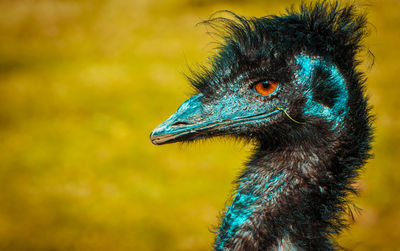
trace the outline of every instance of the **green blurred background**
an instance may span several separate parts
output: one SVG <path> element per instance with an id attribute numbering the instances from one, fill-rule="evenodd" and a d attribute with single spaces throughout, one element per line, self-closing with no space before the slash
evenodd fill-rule
<path id="1" fill-rule="evenodd" d="M 210 250 L 214 236 L 210 230 L 218 223 L 218 216 L 231 192 L 232 182 L 239 173 L 250 151 L 248 146 L 228 140 L 211 140 L 201 143 L 155 147 L 149 141 L 149 132 L 172 113 L 192 92 L 183 75 L 188 63 L 203 62 L 214 50 L 213 39 L 206 34 L 206 27 L 195 25 L 217 10 L 228 9 L 247 16 L 259 16 L 283 13 L 284 8 L 300 1 L 281 1 L 151 0 L 81 0 L 0 0 L 0 250 Z M 369 57 L 361 67 L 369 77 L 367 90 L 376 115 L 376 139 L 374 145 L 375 158 L 368 163 L 359 185 L 362 197 L 356 199 L 356 204 L 363 209 L 352 228 L 340 236 L 339 241 L 346 248 L 357 250 L 400 250 L 400 172 L 398 165 L 400 158 L 400 106 L 399 89 L 400 1 L 396 0 L 358 2 L 368 8 L 371 33 L 366 44 L 376 56 L 374 67 L 369 67 L 372 61 Z"/>

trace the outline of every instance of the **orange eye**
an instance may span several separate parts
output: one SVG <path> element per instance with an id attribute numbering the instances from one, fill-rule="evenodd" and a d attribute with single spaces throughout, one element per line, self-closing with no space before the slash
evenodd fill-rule
<path id="1" fill-rule="evenodd" d="M 263 95 L 268 95 L 274 92 L 277 88 L 278 83 L 271 81 L 264 81 L 262 82 L 258 82 L 254 87 L 255 90 L 258 94 Z"/>

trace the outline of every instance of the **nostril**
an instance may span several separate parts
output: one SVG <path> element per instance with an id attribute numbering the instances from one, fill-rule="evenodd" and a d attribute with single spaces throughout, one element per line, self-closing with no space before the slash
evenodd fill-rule
<path id="1" fill-rule="evenodd" d="M 189 123 L 181 121 L 177 121 L 179 122 L 176 122 L 170 126 L 180 126 L 189 125 Z"/>

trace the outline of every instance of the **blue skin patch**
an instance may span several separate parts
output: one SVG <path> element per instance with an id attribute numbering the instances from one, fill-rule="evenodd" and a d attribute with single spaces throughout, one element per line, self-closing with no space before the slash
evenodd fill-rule
<path id="1" fill-rule="evenodd" d="M 263 188 L 257 193 L 261 195 L 255 195 L 255 190 L 260 189 L 260 185 L 253 186 L 251 192 L 247 193 L 243 193 L 239 187 L 234 200 L 228 209 L 225 215 L 222 223 L 219 230 L 219 234 L 216 241 L 218 244 L 217 250 L 224 250 L 224 246 L 227 241 L 231 240 L 239 228 L 245 224 L 249 219 L 249 218 L 258 207 L 262 207 L 266 201 L 271 201 L 276 194 L 280 192 L 282 188 L 282 184 L 275 183 L 280 180 L 282 174 L 281 174 L 271 176 L 263 187 Z M 270 188 L 274 190 L 268 194 L 264 192 Z"/>
<path id="2" fill-rule="evenodd" d="M 235 196 L 234 202 L 230 205 L 225 215 L 219 231 L 220 233 L 224 233 L 223 235 L 219 234 L 217 237 L 216 243 L 219 243 L 218 250 L 222 250 L 226 240 L 230 240 L 235 232 L 239 227 L 244 225 L 257 206 L 255 202 L 261 197 L 253 195 L 252 193 L 248 194 L 243 193 L 239 190 Z M 223 231 L 222 229 L 227 226 L 227 228 Z"/>
<path id="3" fill-rule="evenodd" d="M 305 115 L 321 117 L 333 124 L 331 130 L 341 131 L 343 128 L 343 122 L 348 113 L 347 100 L 348 102 L 348 93 L 345 81 L 343 77 L 335 66 L 326 62 L 318 57 L 314 57 L 301 55 L 294 58 L 301 69 L 297 74 L 299 84 L 306 86 L 306 92 L 305 94 L 307 98 L 303 111 Z M 311 84 L 313 80 L 313 73 L 317 66 L 321 67 L 329 73 L 333 81 L 328 81 L 327 84 L 331 84 L 334 83 L 338 93 L 332 108 L 327 107 L 313 100 L 311 88 L 312 90 Z"/>

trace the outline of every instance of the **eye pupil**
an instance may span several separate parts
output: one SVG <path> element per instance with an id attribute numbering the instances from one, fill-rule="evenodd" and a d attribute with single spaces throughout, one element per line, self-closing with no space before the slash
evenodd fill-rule
<path id="1" fill-rule="evenodd" d="M 259 82 L 254 86 L 254 90 L 259 94 L 265 96 L 270 94 L 274 92 L 277 88 L 277 83 L 272 81 L 262 81 L 264 82 Z"/>

